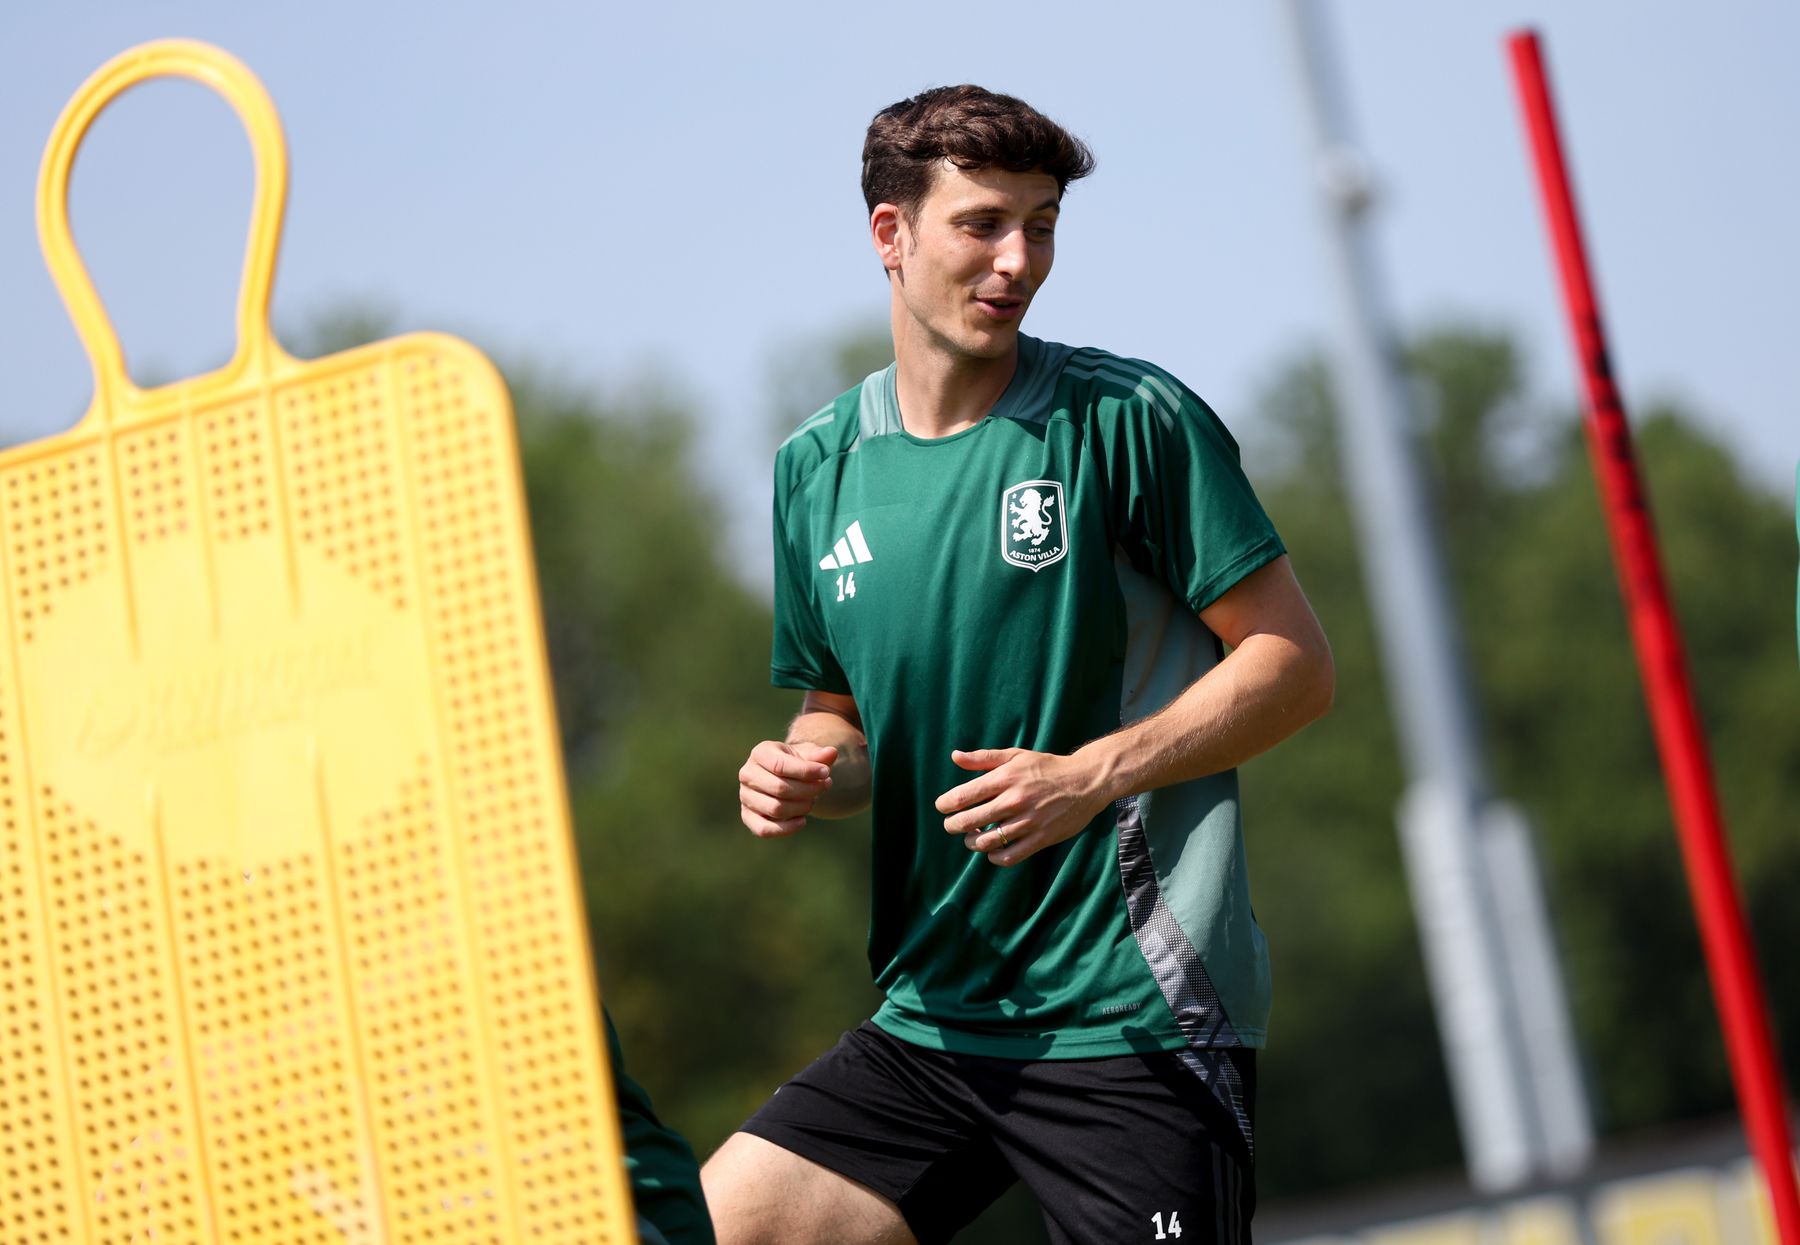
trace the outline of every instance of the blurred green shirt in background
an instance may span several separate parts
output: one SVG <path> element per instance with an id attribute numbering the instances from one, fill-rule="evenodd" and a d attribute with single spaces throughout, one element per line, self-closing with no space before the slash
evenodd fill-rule
<path id="1" fill-rule="evenodd" d="M 647 1093 L 624 1072 L 622 1048 L 610 1015 L 604 1015 L 610 1061 L 620 1112 L 627 1171 L 638 1220 L 639 1245 L 717 1245 L 700 1184 L 698 1165 L 693 1150 L 682 1137 L 659 1120 Z"/>

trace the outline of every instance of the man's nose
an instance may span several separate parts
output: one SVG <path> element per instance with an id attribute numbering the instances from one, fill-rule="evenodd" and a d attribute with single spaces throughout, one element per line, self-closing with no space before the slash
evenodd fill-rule
<path id="1" fill-rule="evenodd" d="M 994 270 L 1010 280 L 1017 280 L 1028 276 L 1030 261 L 1027 241 L 1022 230 L 1015 230 L 1007 233 L 1000 241 L 994 259 Z"/>

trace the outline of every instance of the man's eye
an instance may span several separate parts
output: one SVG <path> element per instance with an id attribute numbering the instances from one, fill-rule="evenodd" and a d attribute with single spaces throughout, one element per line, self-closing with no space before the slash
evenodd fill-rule
<path id="1" fill-rule="evenodd" d="M 1048 241 L 1054 236 L 1054 228 L 1050 226 L 1032 226 L 1027 231 L 1029 236 L 1035 241 Z"/>

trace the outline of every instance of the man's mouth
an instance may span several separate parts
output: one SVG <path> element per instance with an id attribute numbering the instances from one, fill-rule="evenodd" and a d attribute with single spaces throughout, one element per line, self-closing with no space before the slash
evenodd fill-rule
<path id="1" fill-rule="evenodd" d="M 991 315 L 997 318 L 1011 319 L 1021 314 L 1026 302 L 1023 297 L 1012 295 L 996 295 L 986 296 L 978 294 L 974 300 Z"/>

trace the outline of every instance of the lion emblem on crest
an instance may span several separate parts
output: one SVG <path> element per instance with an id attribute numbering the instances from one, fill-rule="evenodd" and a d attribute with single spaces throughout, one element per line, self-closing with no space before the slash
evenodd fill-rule
<path id="1" fill-rule="evenodd" d="M 1055 497 L 1044 497 L 1037 488 L 1026 488 L 1019 496 L 1018 500 L 1010 505 L 1016 537 L 1020 540 L 1029 540 L 1034 548 L 1042 545 L 1051 532 L 1050 510 L 1054 507 Z"/>

